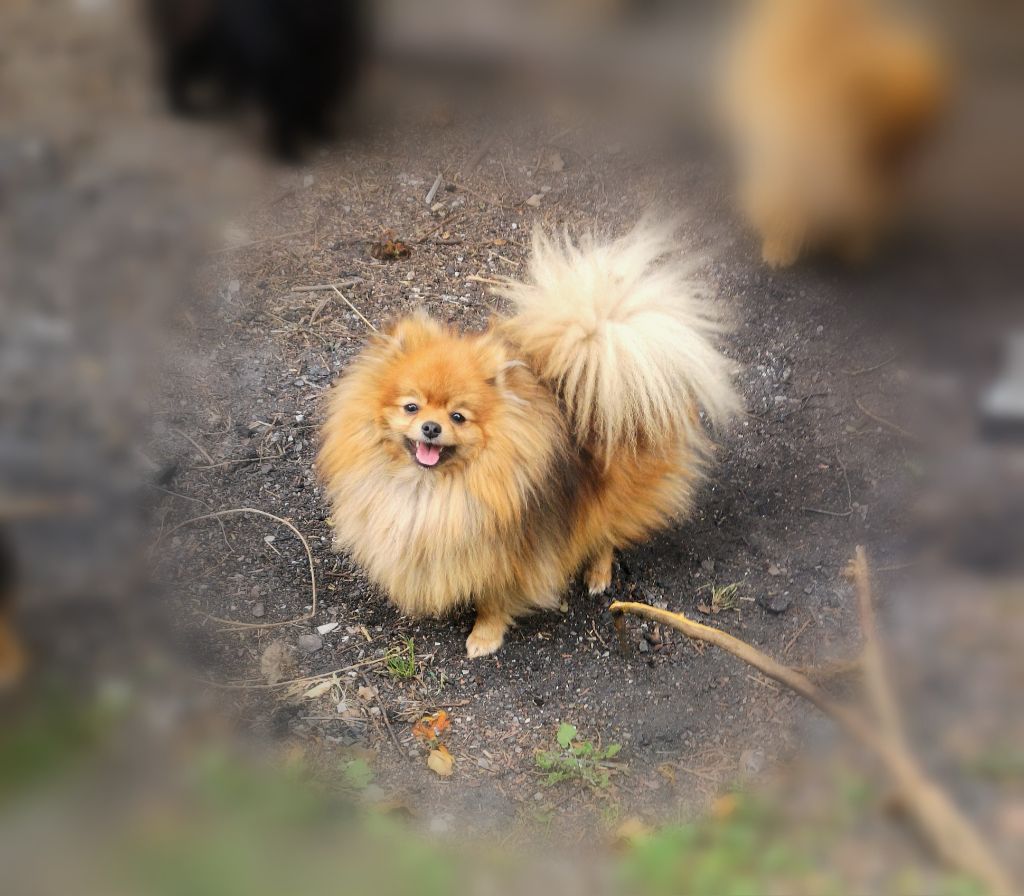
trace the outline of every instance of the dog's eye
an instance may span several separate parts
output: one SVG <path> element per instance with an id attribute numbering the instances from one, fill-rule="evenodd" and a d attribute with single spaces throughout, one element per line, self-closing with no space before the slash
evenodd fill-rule
<path id="1" fill-rule="evenodd" d="M 450 417 L 455 424 L 460 424 L 464 423 L 466 419 L 463 414 L 457 412 L 453 412 Z"/>
<path id="2" fill-rule="evenodd" d="M 409 414 L 415 414 L 419 410 L 419 406 L 414 403 L 409 403 L 404 406 L 404 410 Z"/>

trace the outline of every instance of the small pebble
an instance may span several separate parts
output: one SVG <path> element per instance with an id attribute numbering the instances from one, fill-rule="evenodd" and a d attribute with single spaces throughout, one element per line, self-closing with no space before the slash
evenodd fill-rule
<path id="1" fill-rule="evenodd" d="M 323 646 L 323 638 L 316 634 L 305 634 L 298 637 L 298 646 L 300 650 L 307 654 L 319 651 Z"/>

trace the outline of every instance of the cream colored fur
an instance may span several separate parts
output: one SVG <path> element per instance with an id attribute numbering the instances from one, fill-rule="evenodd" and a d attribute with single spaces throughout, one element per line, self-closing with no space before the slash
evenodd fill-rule
<path id="1" fill-rule="evenodd" d="M 694 409 L 701 407 L 714 427 L 720 425 L 740 407 L 731 380 L 731 363 L 713 344 L 723 327 L 718 313 L 684 265 L 665 261 L 675 248 L 671 228 L 642 225 L 623 238 L 607 242 L 588 235 L 576 246 L 567 235 L 554 240 L 536 231 L 526 282 L 512 283 L 500 290 L 515 305 L 515 314 L 507 328 L 516 342 L 525 348 L 534 371 L 562 397 L 578 442 L 594 447 L 605 457 L 620 449 L 675 445 L 682 435 L 693 448 L 703 444 L 706 436 Z"/>

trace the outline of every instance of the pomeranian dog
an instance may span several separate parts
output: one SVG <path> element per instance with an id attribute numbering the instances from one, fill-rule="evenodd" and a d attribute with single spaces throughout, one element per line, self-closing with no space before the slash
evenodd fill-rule
<path id="1" fill-rule="evenodd" d="M 725 120 L 735 151 L 742 211 L 761 237 L 763 261 L 772 267 L 791 266 L 806 249 L 835 252 L 853 263 L 867 257 L 898 203 L 908 169 L 939 118 L 945 94 L 945 77 L 937 49 L 920 31 L 884 12 L 880 0 L 754 0 L 731 51 L 724 81 Z"/>
<path id="2" fill-rule="evenodd" d="M 370 0 L 146 0 L 148 17 L 169 102 L 174 111 L 181 114 L 207 113 L 244 100 L 254 100 L 266 117 L 273 149 L 285 160 L 297 160 L 303 139 L 323 139 L 331 134 L 334 107 L 353 87 L 369 54 Z"/>
<path id="3" fill-rule="evenodd" d="M 672 248 L 670 232 L 644 227 L 617 241 L 550 239 L 536 233 L 526 282 L 510 282 L 497 291 L 511 301 L 516 313 L 480 333 L 457 333 L 422 314 L 406 318 L 368 346 L 334 387 L 316 466 L 331 503 L 336 548 L 348 552 L 406 615 L 441 615 L 472 603 L 477 619 L 465 645 L 471 658 L 496 652 L 516 616 L 558 606 L 572 576 L 582 569 L 591 594 L 601 593 L 611 585 L 613 550 L 637 543 L 691 507 L 713 444 L 704 424 L 719 425 L 739 406 L 729 362 L 713 344 L 722 327 L 713 307 L 682 266 L 661 263 Z"/>

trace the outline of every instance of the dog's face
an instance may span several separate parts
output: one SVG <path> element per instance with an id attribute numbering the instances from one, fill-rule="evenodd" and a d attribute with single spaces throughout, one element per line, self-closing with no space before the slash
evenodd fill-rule
<path id="1" fill-rule="evenodd" d="M 390 334 L 391 345 L 383 361 L 380 380 L 378 422 L 386 441 L 395 448 L 394 455 L 425 471 L 448 469 L 472 463 L 487 442 L 489 427 L 497 424 L 504 398 L 499 382 L 503 356 L 501 344 L 485 336 L 457 336 L 424 317 L 414 317 L 401 322 Z"/>

